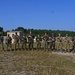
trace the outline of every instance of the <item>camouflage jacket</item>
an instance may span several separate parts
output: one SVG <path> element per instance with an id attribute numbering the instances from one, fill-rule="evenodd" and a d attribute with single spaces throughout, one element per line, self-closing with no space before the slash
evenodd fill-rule
<path id="1" fill-rule="evenodd" d="M 12 42 L 12 38 L 10 37 L 6 37 L 6 44 L 11 44 Z"/>
<path id="2" fill-rule="evenodd" d="M 21 38 L 21 42 L 27 42 L 27 38 L 28 37 L 24 36 Z"/>
<path id="3" fill-rule="evenodd" d="M 47 35 L 43 37 L 45 41 L 48 41 L 49 40 L 49 36 Z"/>
<path id="4" fill-rule="evenodd" d="M 15 42 L 19 42 L 20 38 L 18 35 L 14 35 L 14 40 Z"/>
<path id="5" fill-rule="evenodd" d="M 41 37 L 37 37 L 36 40 L 37 42 L 41 42 L 42 41 Z"/>
<path id="6" fill-rule="evenodd" d="M 65 37 L 65 40 L 64 38 L 65 42 L 69 43 L 70 42 L 70 38 L 69 37 Z"/>
<path id="7" fill-rule="evenodd" d="M 55 42 L 56 40 L 56 38 L 55 37 L 51 37 L 52 42 Z"/>
<path id="8" fill-rule="evenodd" d="M 72 40 L 73 44 L 75 44 L 75 37 L 73 37 Z"/>
<path id="9" fill-rule="evenodd" d="M 34 40 L 34 36 L 32 34 L 28 36 L 28 40 L 29 42 Z"/>
<path id="10" fill-rule="evenodd" d="M 57 38 L 58 42 L 62 42 L 63 40 L 61 39 L 63 38 L 58 36 Z"/>
<path id="11" fill-rule="evenodd" d="M 2 36 L 0 36 L 0 43 L 3 43 L 4 39 L 4 37 Z"/>

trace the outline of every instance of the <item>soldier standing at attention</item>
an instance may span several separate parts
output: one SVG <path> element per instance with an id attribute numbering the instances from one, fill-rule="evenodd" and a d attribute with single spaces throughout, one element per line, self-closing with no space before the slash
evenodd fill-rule
<path id="1" fill-rule="evenodd" d="M 19 50 L 19 41 L 20 39 L 16 31 L 14 37 L 13 35 L 14 40 L 15 50 L 17 49 L 17 45 Z"/>
<path id="2" fill-rule="evenodd" d="M 44 43 L 45 41 L 44 49 L 48 49 L 48 44 L 49 46 L 48 40 L 49 42 L 49 37 L 47 32 L 45 32 L 44 37 Z"/>
<path id="3" fill-rule="evenodd" d="M 3 41 L 4 43 L 4 38 L 2 34 L 2 32 L 0 32 L 0 49 L 4 50 L 4 44 Z"/>
<path id="4" fill-rule="evenodd" d="M 10 50 L 11 50 L 12 46 L 12 39 L 9 34 L 8 34 L 6 38 L 6 39 L 7 51 L 9 46 Z"/>
<path id="5" fill-rule="evenodd" d="M 75 51 L 75 33 L 74 36 L 72 39 L 73 46 L 72 44 L 73 48 L 72 47 L 73 51 L 74 53 Z"/>
<path id="6" fill-rule="evenodd" d="M 29 46 L 28 47 L 29 49 L 33 49 L 34 39 L 34 37 L 31 31 L 30 32 L 28 38 L 28 42 Z"/>
<path id="7" fill-rule="evenodd" d="M 66 36 L 64 40 L 65 40 L 65 53 L 66 51 L 70 52 L 70 37 L 69 39 L 68 34 L 66 34 Z"/>
<path id="8" fill-rule="evenodd" d="M 23 36 L 21 40 L 21 46 L 22 44 L 21 48 L 23 49 L 26 49 L 27 43 L 27 36 L 23 34 Z"/>
<path id="9" fill-rule="evenodd" d="M 42 40 L 40 35 L 38 33 L 37 39 L 36 37 L 37 45 L 37 49 L 41 49 L 41 42 Z"/>
<path id="10" fill-rule="evenodd" d="M 61 34 L 59 32 L 57 39 L 57 43 L 58 45 L 57 50 L 62 50 L 62 40 L 63 42 Z"/>
<path id="11" fill-rule="evenodd" d="M 55 43 L 56 39 L 55 38 L 54 33 L 52 33 L 51 40 L 51 42 L 50 49 L 55 50 Z"/>

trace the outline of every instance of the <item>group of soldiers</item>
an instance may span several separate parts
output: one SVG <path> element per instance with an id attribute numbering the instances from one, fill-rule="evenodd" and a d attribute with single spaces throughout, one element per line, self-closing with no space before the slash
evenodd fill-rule
<path id="1" fill-rule="evenodd" d="M 63 51 L 63 49 L 66 53 L 68 51 L 69 53 L 72 49 L 73 52 L 75 52 L 75 34 L 73 37 L 69 37 L 67 33 L 65 36 L 66 37 L 62 37 L 60 33 L 59 33 L 57 37 L 56 38 L 53 32 L 51 36 L 50 37 L 46 31 L 45 33 L 42 37 L 39 33 L 36 37 L 36 39 L 35 38 L 35 35 L 31 33 L 33 32 L 30 31 L 29 35 L 23 34 L 23 35 L 21 38 L 17 33 L 16 31 L 14 36 L 13 34 L 13 37 L 9 37 L 11 36 L 8 34 L 5 40 L 5 45 L 4 42 L 4 38 L 2 34 L 0 32 L 0 49 L 5 50 L 5 49 L 8 50 L 8 49 L 13 50 L 11 49 L 15 50 L 20 49 L 24 49 L 25 50 L 26 49 L 31 50 L 29 49 L 34 49 L 34 48 L 38 49 L 38 50 L 43 48 L 44 50 L 48 50 L 46 49 L 50 50 L 59 51 Z M 14 43 L 12 45 L 12 39 L 14 39 Z M 35 39 L 36 40 L 35 42 L 34 39 Z"/>

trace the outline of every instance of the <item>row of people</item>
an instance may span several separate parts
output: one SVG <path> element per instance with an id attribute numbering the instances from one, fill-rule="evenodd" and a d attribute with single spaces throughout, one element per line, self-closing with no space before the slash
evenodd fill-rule
<path id="1" fill-rule="evenodd" d="M 14 45 L 14 50 L 16 50 L 18 46 L 18 49 L 21 49 L 19 48 L 24 49 L 28 49 L 26 48 L 31 49 L 33 49 L 36 44 L 36 48 L 38 49 L 42 48 L 42 45 L 44 49 L 46 49 L 57 50 L 55 49 L 60 50 L 64 49 L 66 52 L 66 50 L 70 51 L 71 48 L 75 53 L 75 34 L 74 37 L 70 38 L 70 36 L 69 38 L 67 33 L 65 37 L 64 38 L 63 40 L 63 38 L 60 33 L 59 33 L 57 37 L 56 38 L 52 32 L 52 36 L 50 37 L 47 32 L 45 33 L 43 37 L 41 37 L 38 33 L 38 36 L 36 38 L 36 42 L 34 42 L 34 40 L 35 36 L 33 35 L 31 31 L 30 30 L 30 34 L 28 36 L 24 35 L 22 36 L 24 37 L 19 38 L 21 37 L 17 35 L 17 31 L 15 34 L 14 36 L 13 34 L 14 44 L 12 44 L 12 39 L 9 34 L 7 35 L 6 40 L 6 49 L 10 48 L 11 49 L 12 49 Z M 5 45 L 3 43 L 3 35 L 2 37 L 0 33 L 0 46 L 1 48 L 1 45 L 3 50 Z"/>

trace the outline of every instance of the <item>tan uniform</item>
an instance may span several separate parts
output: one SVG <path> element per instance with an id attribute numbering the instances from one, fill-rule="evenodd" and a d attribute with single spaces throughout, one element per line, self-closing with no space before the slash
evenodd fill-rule
<path id="1" fill-rule="evenodd" d="M 39 36 L 36 38 L 37 42 L 37 49 L 40 49 L 41 47 L 41 42 L 42 40 L 40 36 Z"/>
<path id="2" fill-rule="evenodd" d="M 57 50 L 62 50 L 63 47 L 61 46 L 63 46 L 62 41 L 63 41 L 62 37 L 59 37 L 58 35 L 57 40 Z"/>
<path id="3" fill-rule="evenodd" d="M 14 37 L 14 41 L 15 49 L 17 49 L 17 45 L 19 50 L 19 45 L 20 37 L 18 35 L 14 35 L 13 39 Z"/>
<path id="4" fill-rule="evenodd" d="M 65 37 L 64 41 L 65 39 L 65 49 L 67 52 L 67 49 L 69 53 L 70 49 L 70 38 L 69 37 Z"/>

